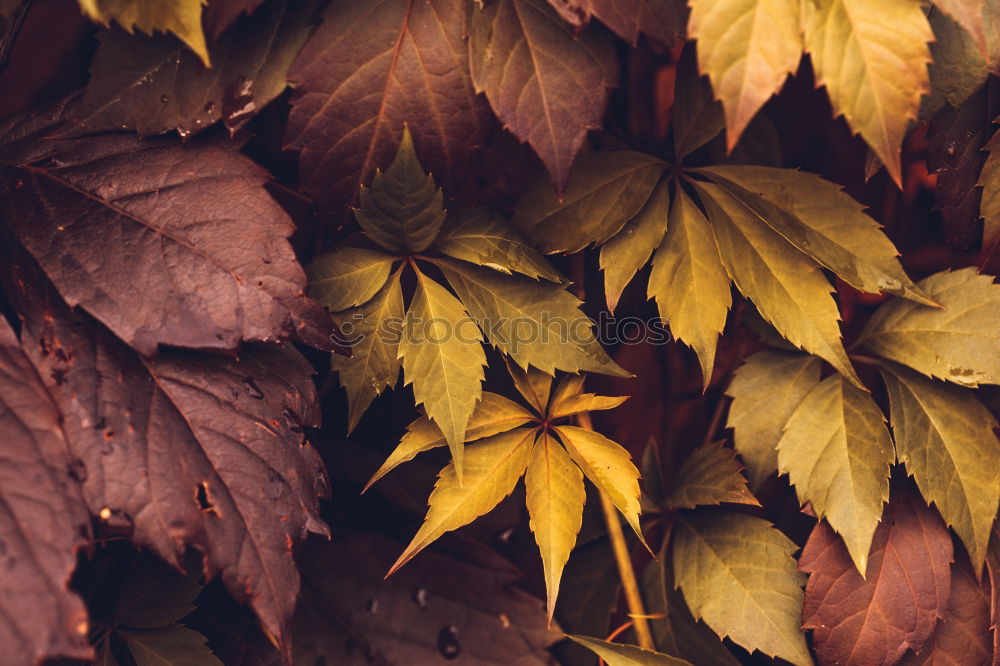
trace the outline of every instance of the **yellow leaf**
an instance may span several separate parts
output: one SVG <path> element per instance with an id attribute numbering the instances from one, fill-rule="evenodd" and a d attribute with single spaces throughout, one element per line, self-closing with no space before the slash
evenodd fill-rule
<path id="1" fill-rule="evenodd" d="M 720 440 L 697 447 L 683 462 L 675 475 L 673 487 L 665 502 L 670 508 L 693 508 L 700 505 L 717 505 L 724 502 L 760 506 L 759 501 L 747 490 L 747 480 L 741 473 L 741 466 L 735 457 L 736 452 L 732 449 L 724 447 Z"/>
<path id="2" fill-rule="evenodd" d="M 567 637 L 597 654 L 609 666 L 691 666 L 688 661 L 632 645 L 623 645 L 588 637 L 568 635 Z"/>
<path id="3" fill-rule="evenodd" d="M 171 32 L 178 37 L 199 56 L 206 67 L 210 67 L 210 59 L 201 23 L 202 5 L 207 4 L 200 0 L 79 0 L 80 7 L 89 18 L 106 26 L 115 21 L 131 34 L 136 28 L 148 35 L 152 35 L 154 31 Z"/>
<path id="4" fill-rule="evenodd" d="M 307 275 L 309 279 L 309 296 L 335 312 L 344 310 L 367 302 L 379 291 L 386 282 L 395 258 L 381 252 L 352 247 L 345 247 L 336 249 L 319 257 L 307 267 Z"/>
<path id="5" fill-rule="evenodd" d="M 618 406 L 627 400 L 629 396 L 599 396 L 593 393 L 580 393 L 585 379 L 585 375 L 566 375 L 560 382 L 552 398 L 548 413 L 549 420 L 570 416 L 581 412 L 598 411 L 612 409 Z"/>
<path id="6" fill-rule="evenodd" d="M 530 366 L 525 370 L 519 367 L 508 358 L 504 358 L 507 368 L 517 390 L 539 414 L 545 414 L 547 410 L 551 388 L 553 380 L 553 376 Z"/>

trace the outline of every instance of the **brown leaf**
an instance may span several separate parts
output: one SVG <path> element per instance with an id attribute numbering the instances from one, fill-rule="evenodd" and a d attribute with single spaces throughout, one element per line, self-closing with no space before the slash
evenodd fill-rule
<path id="1" fill-rule="evenodd" d="M 231 24 L 243 14 L 252 14 L 265 0 L 211 0 L 204 9 L 202 18 L 206 35 L 209 39 L 210 44 L 216 40 Z"/>
<path id="2" fill-rule="evenodd" d="M 678 0 L 549 0 L 549 4 L 553 6 L 562 18 L 577 29 L 582 29 L 594 16 L 613 31 L 634 46 L 641 32 L 669 47 L 676 40 L 684 36 L 687 14 L 685 3 Z"/>
<path id="3" fill-rule="evenodd" d="M 950 590 L 950 565 L 953 553 L 950 534 L 936 511 L 926 506 L 915 492 L 901 486 L 893 488 L 891 500 L 875 533 L 865 578 L 861 577 L 840 537 L 824 522 L 816 525 L 800 557 L 799 569 L 809 574 L 803 610 L 803 628 L 813 630 L 813 645 L 821 664 L 843 664 L 863 666 L 889 666 L 897 662 L 907 650 L 920 648 L 931 635 L 938 621 L 946 612 Z"/>

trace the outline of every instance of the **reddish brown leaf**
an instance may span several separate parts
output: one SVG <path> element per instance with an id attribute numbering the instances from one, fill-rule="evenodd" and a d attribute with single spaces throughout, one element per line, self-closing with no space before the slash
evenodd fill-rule
<path id="1" fill-rule="evenodd" d="M 211 0 L 203 11 L 202 19 L 206 34 L 209 38 L 210 46 L 241 14 L 249 14 L 254 12 L 265 0 Z M 216 54 L 212 52 L 213 60 Z"/>
<path id="2" fill-rule="evenodd" d="M 800 569 L 809 574 L 803 610 L 803 628 L 813 629 L 813 644 L 820 664 L 844 664 L 862 666 L 888 666 L 897 662 L 908 649 L 920 649 L 933 632 L 938 620 L 946 612 L 950 590 L 950 565 L 953 553 L 950 534 L 936 511 L 927 507 L 915 492 L 896 486 L 873 540 L 865 579 L 859 574 L 842 541 L 829 526 L 821 522 L 816 525 L 800 557 Z"/>
<path id="3" fill-rule="evenodd" d="M 597 18 L 621 37 L 633 45 L 637 43 L 640 31 L 668 46 L 684 35 L 686 22 L 686 4 L 675 0 L 549 0 L 550 3 L 568 23 L 578 29 L 583 28 L 593 17 Z"/>
<path id="4" fill-rule="evenodd" d="M 4 651 L 3 663 L 13 666 L 30 666 L 52 656 L 87 660 L 93 655 L 87 641 L 88 628 L 84 604 L 67 586 L 76 562 L 76 549 L 89 542 L 88 518 L 75 477 L 80 468 L 71 461 L 59 422 L 59 412 L 5 319 L 0 315 L 0 428 L 3 444 L 0 454 L 0 587 L 0 644 Z"/>
<path id="5" fill-rule="evenodd" d="M 319 305 L 304 297 L 305 275 L 286 238 L 295 230 L 289 217 L 262 187 L 269 175 L 240 153 L 238 144 L 224 140 L 144 141 L 127 134 L 101 135 L 70 140 L 49 140 L 65 110 L 59 104 L 47 113 L 5 123 L 0 129 L 0 215 L 19 243 L 32 254 L 69 304 L 82 307 L 142 354 L 154 354 L 160 344 L 198 348 L 233 349 L 242 341 L 274 341 L 295 333 L 311 345 L 331 349 L 332 322 Z"/>
<path id="6" fill-rule="evenodd" d="M 422 165 L 445 187 L 455 187 L 463 181 L 487 132 L 488 110 L 471 86 L 464 32 L 466 0 L 374 0 L 370 2 L 332 2 L 321 25 L 299 55 L 288 74 L 296 89 L 286 137 L 287 147 L 300 151 L 301 186 L 314 196 L 324 210 L 336 210 L 355 201 L 359 187 L 369 182 L 377 167 L 386 167 L 393 157 L 407 122 Z"/>

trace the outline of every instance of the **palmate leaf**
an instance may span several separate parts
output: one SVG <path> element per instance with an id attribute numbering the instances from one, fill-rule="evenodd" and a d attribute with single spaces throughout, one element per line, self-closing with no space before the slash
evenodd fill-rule
<path id="1" fill-rule="evenodd" d="M 67 585 L 76 563 L 76 549 L 85 547 L 90 541 L 89 520 L 81 498 L 79 484 L 66 470 L 75 470 L 60 423 L 62 417 L 36 370 L 26 356 L 6 319 L 0 317 L 0 427 L 5 432 L 0 477 L 0 540 L 4 545 L 4 574 L 0 581 L 0 642 L 10 650 L 6 659 L 14 666 L 31 666 L 48 658 L 90 659 L 94 654 L 87 642 L 88 622 L 83 602 Z"/>
<path id="2" fill-rule="evenodd" d="M 736 371 L 726 392 L 732 399 L 726 425 L 734 430 L 735 446 L 747 466 L 747 474 L 752 488 L 758 489 L 766 479 L 778 469 L 778 447 L 785 425 L 808 394 L 820 381 L 821 362 L 818 358 L 806 354 L 774 351 L 764 351 L 753 355 Z"/>
<path id="3" fill-rule="evenodd" d="M 594 17 L 598 19 L 631 45 L 636 46 L 640 32 L 669 46 L 676 40 L 684 36 L 686 19 L 684 3 L 677 0 L 549 0 L 549 4 L 553 6 L 568 23 L 578 29 L 582 28 Z"/>
<path id="4" fill-rule="evenodd" d="M 568 638 L 594 652 L 609 666 L 691 666 L 688 661 L 661 653 L 631 645 L 623 645 L 588 637 L 569 635 Z"/>
<path id="5" fill-rule="evenodd" d="M 297 57 L 288 75 L 295 87 L 286 138 L 287 147 L 300 152 L 299 163 L 303 187 L 317 200 L 322 210 L 338 212 L 342 206 L 355 202 L 359 187 L 369 181 L 376 169 L 389 163 L 406 123 L 410 124 L 418 154 L 443 186 L 456 187 L 465 181 L 475 158 L 475 148 L 485 142 L 489 109 L 485 101 L 477 97 L 471 83 L 464 30 L 466 3 L 459 0 L 438 0 L 414 3 L 407 0 L 379 0 L 372 2 L 339 2 L 328 5 L 322 24 Z"/>
<path id="6" fill-rule="evenodd" d="M 537 413 L 542 414 L 546 413 L 549 403 L 553 380 L 553 376 L 530 366 L 524 370 L 509 359 L 505 359 L 506 365 L 515 387 L 520 394 Z"/>
<path id="7" fill-rule="evenodd" d="M 397 258 L 377 251 L 353 247 L 342 247 L 323 255 L 306 268 L 309 284 L 309 296 L 332 311 L 337 312 L 366 303 L 381 290 L 388 280 L 392 265 Z"/>
<path id="8" fill-rule="evenodd" d="M 802 614 L 802 627 L 813 630 L 813 646 L 821 663 L 895 664 L 908 649 L 920 650 L 946 609 L 951 582 L 949 566 L 952 559 L 952 543 L 947 530 L 937 514 L 912 493 L 895 486 L 883 521 L 876 531 L 870 555 L 867 577 L 862 578 L 842 542 L 825 523 L 817 523 L 800 557 L 800 569 L 809 574 Z"/>
<path id="9" fill-rule="evenodd" d="M 883 505 L 889 498 L 889 468 L 895 461 L 895 451 L 881 411 L 867 392 L 858 388 L 839 375 L 832 375 L 813 387 L 788 420 L 777 448 L 779 472 L 788 474 L 801 503 L 809 502 L 818 518 L 825 519 L 844 540 L 853 561 L 862 575 L 867 571 L 869 550 L 874 532 L 883 512 Z"/>
<path id="10" fill-rule="evenodd" d="M 780 89 L 788 75 L 794 73 L 801 58 L 802 40 L 798 17 L 800 9 L 797 0 L 692 0 L 689 27 L 690 37 L 697 41 L 699 71 L 710 78 L 715 95 L 720 100 L 725 111 L 727 149 L 731 152 L 749 122 L 768 99 Z"/>
<path id="11" fill-rule="evenodd" d="M 925 499 L 935 504 L 946 523 L 954 529 L 968 551 L 975 571 L 981 570 L 1000 501 L 1000 442 L 996 436 L 997 421 L 985 406 L 969 391 L 928 379 L 902 366 L 884 362 L 877 366 L 885 382 L 889 398 L 891 422 L 899 459 L 914 478 Z"/>
<path id="12" fill-rule="evenodd" d="M 813 663 L 799 625 L 804 577 L 796 571 L 792 554 L 799 548 L 767 521 L 749 516 L 715 510 L 702 510 L 679 517 L 674 529 L 673 558 L 674 576 L 695 618 L 704 620 L 720 637 L 727 637 L 751 651 L 758 650 L 768 655 L 779 657 L 797 666 L 809 666 Z"/>
<path id="13" fill-rule="evenodd" d="M 469 60 L 476 91 L 484 93 L 500 121 L 516 136 L 530 145 L 545 165 L 558 191 L 562 193 L 570 176 L 570 169 L 588 131 L 599 127 L 604 114 L 610 88 L 618 84 L 618 67 L 616 55 L 610 40 L 592 28 L 576 38 L 545 0 L 497 0 L 481 8 L 469 6 Z"/>
<path id="14" fill-rule="evenodd" d="M 959 270 L 940 272 L 921 281 L 919 287 L 943 307 L 934 308 L 900 300 L 891 300 L 878 309 L 868 322 L 855 344 L 864 346 L 883 357 L 909 366 L 928 376 L 943 379 L 966 387 L 975 387 L 982 383 L 1000 383 L 1000 285 L 994 284 L 992 276 L 978 274 L 973 267 Z"/>
<path id="15" fill-rule="evenodd" d="M 591 393 L 581 393 L 585 378 L 583 374 L 570 374 L 563 377 L 552 396 L 547 412 L 549 419 L 564 418 L 584 412 L 608 410 L 616 408 L 628 399 L 628 396 L 602 396 Z"/>
<path id="16" fill-rule="evenodd" d="M 747 488 L 747 480 L 741 473 L 741 466 L 737 460 L 733 449 L 724 447 L 722 441 L 714 441 L 699 447 L 690 454 L 679 467 L 674 477 L 673 486 L 665 501 L 665 505 L 672 508 L 694 508 L 700 505 L 718 505 L 724 502 L 761 506 L 758 501 Z"/>
<path id="17" fill-rule="evenodd" d="M 702 369 L 703 384 L 707 387 L 712 378 L 717 340 L 724 327 L 731 300 L 729 279 L 721 260 L 713 231 L 705 217 L 686 193 L 679 187 L 671 210 L 667 232 L 654 257 L 647 290 L 647 297 L 655 298 L 660 316 L 669 322 L 671 333 L 678 339 L 690 345 L 697 353 Z"/>
<path id="18" fill-rule="evenodd" d="M 210 65 L 208 50 L 201 23 L 203 2 L 199 0 L 177 0 L 170 2 L 163 2 L 159 0 L 78 0 L 82 11 L 93 20 L 108 26 L 113 20 L 130 33 L 137 29 L 148 35 L 158 32 L 171 32 L 178 37 L 199 56 L 206 67 Z"/>
<path id="19" fill-rule="evenodd" d="M 928 43 L 934 38 L 919 0 L 888 0 L 874 4 L 863 0 L 819 0 L 803 4 L 806 51 L 810 54 L 818 84 L 826 88 L 835 113 L 844 116 L 852 129 L 863 137 L 884 165 L 895 182 L 901 184 L 900 146 L 909 123 L 916 118 L 922 95 L 928 91 L 930 53 Z"/>

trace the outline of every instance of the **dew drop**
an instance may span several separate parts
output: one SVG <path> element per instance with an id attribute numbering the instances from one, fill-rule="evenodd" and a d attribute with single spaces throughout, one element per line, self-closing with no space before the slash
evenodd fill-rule
<path id="1" fill-rule="evenodd" d="M 426 610 L 428 606 L 427 593 L 426 588 L 418 587 L 413 590 L 411 597 L 411 601 L 416 605 L 418 609 L 422 611 Z"/>
<path id="2" fill-rule="evenodd" d="M 458 638 L 458 629 L 453 625 L 447 625 L 440 630 L 438 636 L 438 650 L 442 657 L 449 660 L 457 658 L 461 652 L 461 647 Z"/>
<path id="3" fill-rule="evenodd" d="M 169 97 L 166 95 L 164 94 L 160 96 L 160 101 L 163 103 L 168 103 L 169 101 Z"/>
<path id="4" fill-rule="evenodd" d="M 210 101 L 205 104 L 204 109 L 205 113 L 211 113 L 214 111 L 215 107 L 215 102 L 211 101 Z"/>

